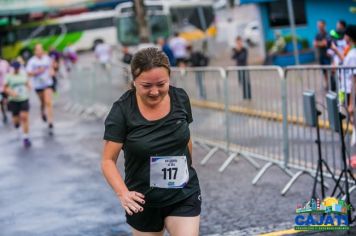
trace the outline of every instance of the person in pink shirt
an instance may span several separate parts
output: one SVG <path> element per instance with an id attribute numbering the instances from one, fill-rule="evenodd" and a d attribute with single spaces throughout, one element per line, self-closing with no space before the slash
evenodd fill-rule
<path id="1" fill-rule="evenodd" d="M 3 122 L 4 124 L 7 123 L 7 118 L 5 109 L 7 100 L 7 97 L 4 91 L 4 87 L 5 79 L 6 74 L 9 73 L 10 69 L 9 63 L 7 61 L 0 58 L 0 99 L 1 111 L 3 118 Z"/>

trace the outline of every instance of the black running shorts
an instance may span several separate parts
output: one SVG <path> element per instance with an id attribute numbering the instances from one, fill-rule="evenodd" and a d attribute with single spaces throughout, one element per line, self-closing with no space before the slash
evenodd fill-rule
<path id="1" fill-rule="evenodd" d="M 0 93 L 0 97 L 1 99 L 0 100 L 3 100 L 7 98 L 8 97 L 7 93 L 3 92 Z"/>
<path id="2" fill-rule="evenodd" d="M 29 100 L 19 102 L 11 101 L 8 104 L 8 109 L 11 111 L 13 116 L 17 116 L 21 113 L 19 112 L 28 112 L 30 107 L 29 104 Z"/>
<path id="3" fill-rule="evenodd" d="M 168 216 L 191 217 L 199 216 L 201 211 L 201 197 L 200 192 L 196 192 L 196 193 L 181 201 L 165 207 L 160 208 L 150 207 L 145 207 L 143 204 L 144 212 L 135 213 L 131 216 L 126 213 L 127 222 L 130 226 L 139 231 L 144 232 L 159 232 L 163 230 L 164 226 L 164 219 Z"/>

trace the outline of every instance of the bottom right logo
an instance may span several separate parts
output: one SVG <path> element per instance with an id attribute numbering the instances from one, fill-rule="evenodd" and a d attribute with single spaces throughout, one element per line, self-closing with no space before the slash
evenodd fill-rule
<path id="1" fill-rule="evenodd" d="M 346 202 L 333 197 L 328 197 L 323 200 L 313 198 L 309 201 L 304 202 L 303 204 L 298 204 L 296 210 L 295 223 L 294 230 L 320 230 L 322 231 L 327 230 L 347 230 L 350 228 L 348 220 L 348 211 L 351 210 L 351 205 L 346 204 Z"/>

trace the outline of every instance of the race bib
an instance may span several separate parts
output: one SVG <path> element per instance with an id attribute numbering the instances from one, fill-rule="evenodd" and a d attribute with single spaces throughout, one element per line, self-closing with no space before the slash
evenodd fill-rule
<path id="1" fill-rule="evenodd" d="M 42 75 L 41 77 L 38 77 L 38 82 L 43 85 L 44 84 L 48 83 L 47 82 L 46 77 L 45 79 Z"/>
<path id="2" fill-rule="evenodd" d="M 26 86 L 24 85 L 17 85 L 19 86 L 15 86 L 13 89 L 17 95 L 18 99 L 20 97 L 27 97 L 28 95 L 28 91 Z"/>
<path id="3" fill-rule="evenodd" d="M 164 156 L 162 157 L 158 156 L 150 157 L 150 187 L 165 188 L 183 188 L 187 183 L 189 179 L 189 175 L 186 156 Z"/>

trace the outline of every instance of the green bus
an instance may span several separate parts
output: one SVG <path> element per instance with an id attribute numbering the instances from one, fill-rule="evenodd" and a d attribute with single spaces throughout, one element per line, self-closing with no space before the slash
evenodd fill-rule
<path id="1" fill-rule="evenodd" d="M 116 30 L 114 24 L 114 20 L 115 10 L 107 10 L 105 11 L 87 12 L 75 15 L 68 15 L 61 17 L 33 22 L 20 25 L 13 25 L 0 28 L 1 40 L 1 54 L 3 58 L 10 60 L 20 55 L 26 60 L 32 55 L 32 51 L 36 43 L 42 43 L 47 50 L 52 47 L 60 51 L 62 51 L 70 43 L 77 51 L 93 49 L 98 42 L 103 41 L 113 45 L 117 44 L 116 35 Z"/>
<path id="2" fill-rule="evenodd" d="M 214 18 L 215 17 L 213 5 L 213 1 L 209 0 L 196 0 L 184 1 L 180 0 L 152 1 L 144 1 L 149 31 L 149 39 L 153 44 L 159 36 L 168 38 L 174 32 L 179 32 L 181 36 L 189 41 L 202 40 L 216 35 L 216 28 Z M 137 45 L 140 43 L 138 26 L 134 12 L 134 6 L 132 2 L 120 3 L 116 8 L 115 22 L 117 29 L 117 36 L 118 42 L 124 45 Z"/>

